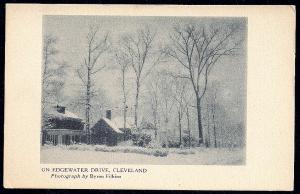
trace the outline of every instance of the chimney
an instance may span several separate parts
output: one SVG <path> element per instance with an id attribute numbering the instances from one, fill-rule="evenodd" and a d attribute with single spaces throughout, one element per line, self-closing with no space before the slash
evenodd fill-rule
<path id="1" fill-rule="evenodd" d="M 110 120 L 111 120 L 111 110 L 106 110 L 106 118 Z"/>
<path id="2" fill-rule="evenodd" d="M 56 105 L 58 106 L 55 108 L 57 108 L 57 112 L 64 114 L 65 114 L 65 107 L 63 106 Z"/>

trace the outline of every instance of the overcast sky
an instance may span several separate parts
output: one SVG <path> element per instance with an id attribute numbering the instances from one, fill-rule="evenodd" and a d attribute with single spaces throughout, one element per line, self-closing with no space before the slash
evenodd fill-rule
<path id="1" fill-rule="evenodd" d="M 65 93 L 70 96 L 77 94 L 75 92 L 78 87 L 80 81 L 75 75 L 74 71 L 77 65 L 83 62 L 83 56 L 87 53 L 84 53 L 86 46 L 86 36 L 90 25 L 95 24 L 100 26 L 100 35 L 109 32 L 109 39 L 114 47 L 115 47 L 119 37 L 124 34 L 131 33 L 147 25 L 150 29 L 154 29 L 157 32 L 155 45 L 163 45 L 168 39 L 174 25 L 191 23 L 200 24 L 234 23 L 239 22 L 242 27 L 236 36 L 245 40 L 242 45 L 238 56 L 227 58 L 222 58 L 212 71 L 211 80 L 216 80 L 220 83 L 219 96 L 219 100 L 228 107 L 228 111 L 239 119 L 244 118 L 246 90 L 246 61 L 247 24 L 245 18 L 227 18 L 183 17 L 122 17 L 100 16 L 43 16 L 43 35 L 52 35 L 59 38 L 57 48 L 60 52 L 58 56 L 58 60 L 64 60 L 70 67 L 67 72 Z M 103 89 L 115 108 L 121 105 L 121 86 L 119 80 L 119 70 L 110 68 L 98 73 L 96 78 L 97 86 Z M 99 62 L 104 63 L 109 67 L 116 64 L 114 60 L 108 52 Z"/>

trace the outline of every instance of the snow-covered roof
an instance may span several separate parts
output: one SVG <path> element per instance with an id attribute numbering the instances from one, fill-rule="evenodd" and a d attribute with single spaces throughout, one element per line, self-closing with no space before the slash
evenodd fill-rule
<path id="1" fill-rule="evenodd" d="M 71 112 L 66 110 L 65 113 L 64 115 L 63 113 L 64 116 L 73 118 L 82 119 L 79 117 L 75 114 Z M 61 113 L 60 112 L 60 114 L 61 114 Z"/>
<path id="2" fill-rule="evenodd" d="M 48 108 L 45 112 L 46 114 L 51 115 L 52 115 L 61 119 L 67 118 L 80 119 L 82 120 L 83 119 L 79 117 L 75 114 L 69 111 L 65 110 L 65 113 L 61 113 L 59 112 L 54 108 L 50 108 L 50 109 Z"/>
<path id="3" fill-rule="evenodd" d="M 104 117 L 102 118 L 115 132 L 119 133 L 123 133 L 116 125 L 115 123 L 108 119 Z"/>
<path id="4" fill-rule="evenodd" d="M 68 134 L 73 134 L 71 133 L 76 134 L 83 134 L 86 132 L 82 130 L 66 129 L 59 129 L 53 128 L 55 129 L 43 129 L 43 131 L 45 131 L 50 134 L 53 133 Z"/>
<path id="5" fill-rule="evenodd" d="M 116 127 L 120 129 L 120 128 L 124 128 L 124 117 L 120 116 L 116 116 L 118 117 L 114 117 L 111 121 L 115 124 Z M 126 128 L 131 128 L 135 126 L 134 121 L 134 117 L 126 117 Z"/>
<path id="6" fill-rule="evenodd" d="M 82 119 L 78 117 L 78 116 L 71 112 L 67 111 L 65 111 L 65 114 L 57 112 L 51 112 L 47 114 L 52 115 L 54 115 L 52 116 L 58 117 L 62 119 L 67 118 L 75 119 L 79 119 L 83 120 Z"/>

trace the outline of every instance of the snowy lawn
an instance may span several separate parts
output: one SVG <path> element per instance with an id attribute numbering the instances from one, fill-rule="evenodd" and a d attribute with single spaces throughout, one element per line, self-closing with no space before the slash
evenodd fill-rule
<path id="1" fill-rule="evenodd" d="M 41 163 L 71 163 L 75 164 L 78 163 L 111 164 L 155 164 L 186 165 L 244 165 L 245 150 L 240 148 L 235 148 L 231 149 L 227 148 L 201 148 L 183 149 L 185 150 L 171 148 L 167 150 L 162 148 L 161 152 L 166 154 L 154 156 L 157 149 L 151 149 L 135 147 L 127 148 L 129 147 L 122 148 L 118 147 L 96 146 L 90 146 L 84 145 L 82 146 L 42 146 L 41 151 Z"/>

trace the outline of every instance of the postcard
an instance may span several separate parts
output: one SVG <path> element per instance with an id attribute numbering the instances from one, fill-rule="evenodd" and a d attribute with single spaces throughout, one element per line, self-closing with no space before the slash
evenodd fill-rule
<path id="1" fill-rule="evenodd" d="M 293 190 L 294 138 L 294 75 L 295 53 L 295 6 L 189 6 L 155 5 L 61 5 L 7 4 L 6 9 L 5 117 L 4 138 L 4 187 L 9 188 L 151 189 L 168 190 Z"/>

